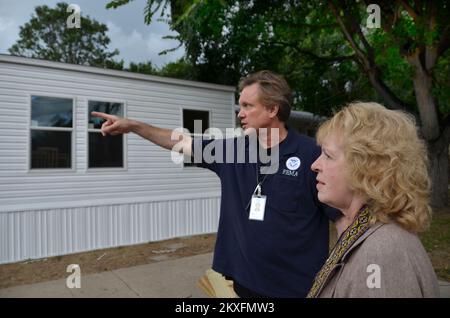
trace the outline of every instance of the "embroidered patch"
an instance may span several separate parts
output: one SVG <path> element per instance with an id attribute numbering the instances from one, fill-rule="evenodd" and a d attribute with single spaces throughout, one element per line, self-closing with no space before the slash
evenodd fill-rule
<path id="1" fill-rule="evenodd" d="M 290 170 L 296 170 L 300 167 L 301 163 L 300 159 L 297 157 L 290 157 L 286 162 L 286 167 Z"/>

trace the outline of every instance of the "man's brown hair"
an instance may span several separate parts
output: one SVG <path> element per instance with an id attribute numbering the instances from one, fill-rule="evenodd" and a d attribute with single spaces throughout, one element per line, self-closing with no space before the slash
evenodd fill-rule
<path id="1" fill-rule="evenodd" d="M 240 80 L 239 87 L 240 92 L 246 87 L 256 83 L 259 84 L 259 98 L 262 104 L 266 107 L 271 107 L 275 105 L 279 105 L 279 110 L 277 116 L 281 122 L 286 122 L 290 115 L 293 100 L 292 91 L 284 78 L 280 75 L 267 70 L 263 70 L 256 73 L 250 74 Z"/>

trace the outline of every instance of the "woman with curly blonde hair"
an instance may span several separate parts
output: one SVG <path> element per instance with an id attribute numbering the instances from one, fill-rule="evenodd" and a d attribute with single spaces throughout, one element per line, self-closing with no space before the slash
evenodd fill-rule
<path id="1" fill-rule="evenodd" d="M 414 118 L 406 113 L 387 109 L 376 103 L 355 102 L 345 107 L 322 125 L 317 132 L 317 142 L 322 148 L 322 155 L 310 166 L 317 174 L 318 197 L 321 202 L 341 210 L 344 216 L 335 223 L 339 238 L 327 261 L 317 275 L 308 297 L 439 297 L 439 292 L 437 279 L 429 259 L 417 235 L 429 225 L 431 214 L 429 203 L 430 182 L 428 177 L 426 147 L 423 141 L 419 138 Z"/>

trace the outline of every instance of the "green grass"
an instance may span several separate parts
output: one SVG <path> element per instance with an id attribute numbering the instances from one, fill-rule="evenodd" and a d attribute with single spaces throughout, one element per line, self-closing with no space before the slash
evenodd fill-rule
<path id="1" fill-rule="evenodd" d="M 427 251 L 433 251 L 437 249 L 444 249 L 448 247 L 450 243 L 450 215 L 442 215 L 436 216 L 436 214 L 429 229 L 424 233 L 420 235 L 420 237 Z"/>
<path id="2" fill-rule="evenodd" d="M 447 281 L 450 281 L 450 208 L 446 208 L 435 212 L 429 229 L 425 233 L 420 234 L 420 238 L 425 248 L 429 255 L 434 268 L 438 277 Z"/>

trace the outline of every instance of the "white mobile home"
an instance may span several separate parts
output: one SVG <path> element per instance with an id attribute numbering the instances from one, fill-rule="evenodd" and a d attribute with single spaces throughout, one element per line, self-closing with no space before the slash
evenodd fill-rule
<path id="1" fill-rule="evenodd" d="M 103 137 L 99 132 L 99 122 L 88 114 L 93 110 L 104 111 L 150 123 L 164 128 L 192 127 L 193 119 L 202 119 L 203 128 L 214 127 L 221 129 L 235 127 L 234 94 L 233 87 L 178 80 L 77 65 L 0 55 L 0 264 L 103 248 L 140 243 L 216 231 L 220 204 L 220 183 L 218 178 L 208 170 L 175 163 L 171 160 L 171 153 L 133 134 Z"/>

